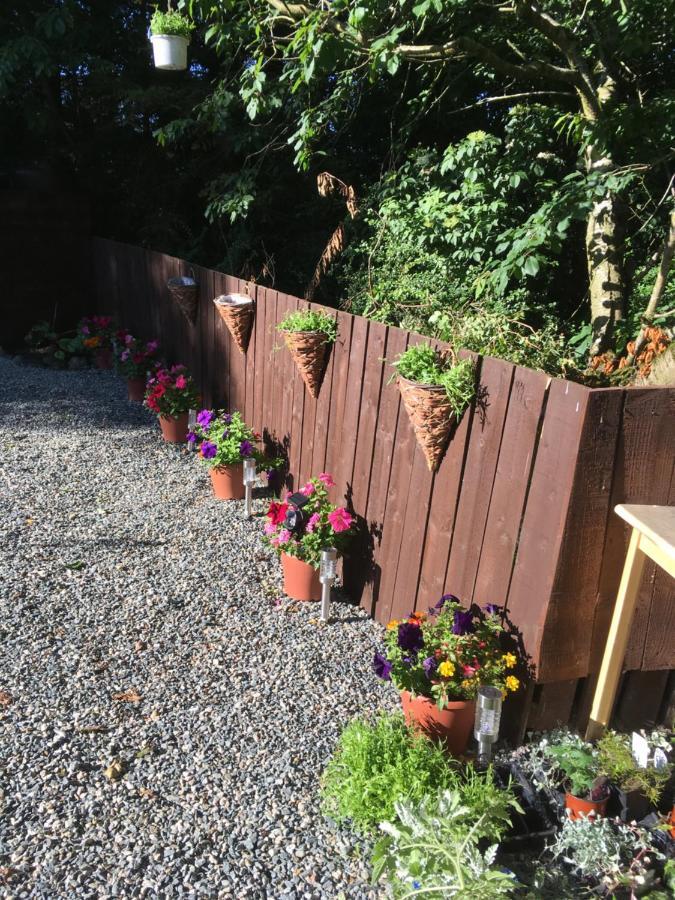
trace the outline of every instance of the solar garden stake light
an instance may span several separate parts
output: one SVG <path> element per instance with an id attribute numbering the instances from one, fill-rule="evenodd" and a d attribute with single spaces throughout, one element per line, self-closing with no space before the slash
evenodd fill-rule
<path id="1" fill-rule="evenodd" d="M 492 746 L 498 737 L 502 704 L 502 691 L 496 686 L 481 686 L 478 691 L 476 701 L 474 736 L 478 743 L 478 763 L 486 766 L 490 761 L 492 754 Z"/>
<path id="2" fill-rule="evenodd" d="M 321 610 L 321 621 L 325 622 L 329 620 L 331 604 L 331 589 L 336 576 L 337 552 L 336 548 L 326 548 L 321 550 L 321 556 L 319 577 L 322 587 Z"/>
<path id="3" fill-rule="evenodd" d="M 246 458 L 243 464 L 243 481 L 245 488 L 246 515 L 248 519 L 252 517 L 252 493 L 253 485 L 256 480 L 256 462 L 254 458 Z"/>
<path id="4" fill-rule="evenodd" d="M 196 425 L 196 410 L 190 409 L 188 412 L 188 431 L 193 432 Z M 188 448 L 191 452 L 196 450 L 196 441 L 188 441 Z"/>

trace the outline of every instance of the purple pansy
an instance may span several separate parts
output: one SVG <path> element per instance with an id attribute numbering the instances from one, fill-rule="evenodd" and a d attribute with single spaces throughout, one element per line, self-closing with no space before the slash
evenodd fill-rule
<path id="1" fill-rule="evenodd" d="M 212 412 L 208 409 L 204 409 L 197 414 L 196 420 L 199 425 L 204 429 L 208 428 L 212 421 L 214 416 Z"/>
<path id="2" fill-rule="evenodd" d="M 372 666 L 373 666 L 373 670 L 377 676 L 383 680 L 387 681 L 391 681 L 391 675 L 392 665 L 386 657 L 379 653 L 375 653 Z"/>
<path id="3" fill-rule="evenodd" d="M 243 440 L 240 444 L 240 453 L 242 457 L 246 457 L 250 456 L 253 452 L 253 446 L 251 442 L 247 440 Z"/>
<path id="4" fill-rule="evenodd" d="M 422 664 L 426 674 L 429 679 L 435 672 L 437 668 L 437 660 L 432 656 L 425 658 Z"/>
<path id="5" fill-rule="evenodd" d="M 456 610 L 454 614 L 454 618 L 452 630 L 453 634 L 460 636 L 469 633 L 473 632 L 473 616 L 470 610 Z"/>
<path id="6" fill-rule="evenodd" d="M 217 448 L 215 444 L 209 441 L 203 441 L 200 446 L 200 451 L 203 458 L 208 459 L 214 458 L 217 452 Z"/>
<path id="7" fill-rule="evenodd" d="M 418 625 L 407 622 L 403 622 L 398 627 L 398 644 L 401 649 L 416 653 L 422 648 L 424 641 L 421 629 Z"/>

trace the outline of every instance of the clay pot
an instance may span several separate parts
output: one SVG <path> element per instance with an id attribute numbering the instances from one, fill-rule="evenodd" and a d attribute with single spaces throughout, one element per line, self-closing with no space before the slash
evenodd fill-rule
<path id="1" fill-rule="evenodd" d="M 180 414 L 177 418 L 169 417 L 159 416 L 159 422 L 162 432 L 163 437 L 166 442 L 178 443 L 186 442 L 188 427 L 188 412 Z"/>
<path id="2" fill-rule="evenodd" d="M 575 820 L 584 817 L 599 818 L 605 816 L 608 798 L 598 801 L 586 800 L 579 798 L 568 792 L 565 793 L 565 807 L 570 819 Z"/>
<path id="3" fill-rule="evenodd" d="M 288 554 L 282 553 L 281 558 L 283 574 L 283 585 L 284 593 L 292 599 L 303 601 L 313 601 L 321 599 L 321 584 L 319 580 L 319 571 L 307 563 Z"/>
<path id="4" fill-rule="evenodd" d="M 398 384 L 405 408 L 412 425 L 418 442 L 425 456 L 430 471 L 437 470 L 446 447 L 455 420 L 445 388 L 439 386 L 419 384 L 399 376 Z"/>
<path id="5" fill-rule="evenodd" d="M 475 714 L 475 701 L 471 700 L 452 701 L 442 710 L 431 700 L 423 696 L 413 696 L 406 690 L 400 692 L 403 711 L 407 724 L 431 739 L 442 741 L 447 751 L 454 756 L 461 756 L 466 750 L 473 726 Z"/>
<path id="6" fill-rule="evenodd" d="M 226 466 L 212 466 L 209 471 L 215 498 L 225 500 L 240 500 L 244 498 L 245 494 L 245 488 L 243 482 L 243 463 Z"/>
<path id="7" fill-rule="evenodd" d="M 143 402 L 145 396 L 146 382 L 143 377 L 127 378 L 127 384 L 128 400 L 135 402 Z"/>
<path id="8" fill-rule="evenodd" d="M 249 339 L 254 310 L 252 298 L 239 294 L 228 294 L 216 297 L 213 302 L 221 318 L 230 332 L 241 353 L 246 353 Z"/>
<path id="9" fill-rule="evenodd" d="M 669 817 L 669 821 L 672 826 L 670 830 L 670 834 L 673 839 L 675 839 L 675 804 L 672 809 Z"/>
<path id="10" fill-rule="evenodd" d="M 113 368 L 113 351 L 109 348 L 102 348 L 95 351 L 94 356 L 94 363 L 96 368 L 104 370 L 108 370 Z"/>
<path id="11" fill-rule="evenodd" d="M 282 331 L 287 346 L 305 384 L 312 397 L 318 398 L 325 367 L 329 345 L 328 336 L 322 332 L 294 332 Z"/>

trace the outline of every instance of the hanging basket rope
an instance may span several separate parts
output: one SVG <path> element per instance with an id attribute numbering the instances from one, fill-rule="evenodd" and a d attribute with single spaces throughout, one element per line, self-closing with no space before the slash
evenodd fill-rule
<path id="1" fill-rule="evenodd" d="M 284 339 L 293 359 L 310 394 L 316 399 L 319 395 L 329 344 L 327 335 L 323 332 L 296 332 L 282 331 Z"/>
<path id="2" fill-rule="evenodd" d="M 213 302 L 221 318 L 227 327 L 239 349 L 244 354 L 247 350 L 254 314 L 254 304 L 252 298 L 246 295 L 238 294 L 226 294 L 215 297 Z"/>
<path id="3" fill-rule="evenodd" d="M 455 420 L 445 388 L 437 385 L 422 385 L 398 376 L 398 384 L 405 408 L 414 430 L 418 442 L 425 456 L 430 471 L 436 471 L 446 448 Z"/>
<path id="4" fill-rule="evenodd" d="M 188 276 L 182 276 L 174 277 L 168 280 L 167 285 L 170 294 L 190 324 L 194 324 L 197 318 L 198 304 L 198 286 L 195 279 L 193 270 L 189 270 L 192 272 L 192 277 Z"/>

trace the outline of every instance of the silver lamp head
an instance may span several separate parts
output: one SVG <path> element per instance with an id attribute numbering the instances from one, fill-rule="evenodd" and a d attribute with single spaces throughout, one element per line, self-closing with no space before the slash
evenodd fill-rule
<path id="1" fill-rule="evenodd" d="M 336 576 L 337 562 L 337 550 L 334 548 L 326 548 L 321 550 L 321 556 L 319 576 L 321 584 L 332 584 Z"/>
<path id="2" fill-rule="evenodd" d="M 478 743 L 478 755 L 479 761 L 486 763 L 490 760 L 492 752 L 492 744 L 498 740 L 502 703 L 502 692 L 500 688 L 493 686 L 481 686 L 477 692 L 474 729 L 474 736 Z"/>
<path id="3" fill-rule="evenodd" d="M 243 464 L 243 481 L 244 485 L 253 485 L 256 480 L 256 462 L 254 458 L 245 458 Z"/>

